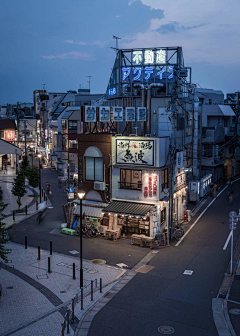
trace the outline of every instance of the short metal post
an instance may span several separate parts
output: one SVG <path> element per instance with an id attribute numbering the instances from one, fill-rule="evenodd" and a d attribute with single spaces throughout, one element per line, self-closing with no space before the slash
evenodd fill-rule
<path id="1" fill-rule="evenodd" d="M 91 280 L 91 301 L 93 301 L 93 280 Z"/>
<path id="2" fill-rule="evenodd" d="M 69 317 L 70 313 L 69 312 L 69 308 L 67 311 L 67 334 L 71 333 L 70 332 L 70 327 L 69 329 L 70 324 L 69 321 Z"/>
<path id="3" fill-rule="evenodd" d="M 44 190 L 42 188 L 42 198 L 44 195 Z"/>
<path id="4" fill-rule="evenodd" d="M 13 211 L 13 220 L 15 223 L 15 211 Z"/>
<path id="5" fill-rule="evenodd" d="M 27 204 L 25 207 L 25 214 L 27 215 L 28 214 L 27 211 Z"/>
<path id="6" fill-rule="evenodd" d="M 100 293 L 102 293 L 102 278 L 100 278 Z"/>
<path id="7" fill-rule="evenodd" d="M 74 322 L 74 299 L 72 299 L 72 322 Z"/>
<path id="8" fill-rule="evenodd" d="M 51 273 L 51 259 L 52 258 L 48 257 L 48 273 Z"/>
<path id="9" fill-rule="evenodd" d="M 50 239 L 50 255 L 52 255 L 52 241 Z"/>
<path id="10" fill-rule="evenodd" d="M 62 325 L 61 336 L 64 336 L 64 331 L 65 327 L 64 322 L 60 325 Z"/>
<path id="11" fill-rule="evenodd" d="M 36 211 L 38 211 L 38 201 L 36 201 Z"/>
<path id="12" fill-rule="evenodd" d="M 76 279 L 75 264 L 75 263 L 73 263 L 73 279 Z"/>
<path id="13" fill-rule="evenodd" d="M 83 288 L 81 288 L 81 310 L 83 310 Z"/>
<path id="14" fill-rule="evenodd" d="M 233 270 L 233 231 L 234 219 L 232 216 L 232 228 L 231 232 L 232 230 L 231 243 L 231 257 L 230 270 L 230 274 L 232 274 Z"/>
<path id="15" fill-rule="evenodd" d="M 37 260 L 40 260 L 41 258 L 40 250 L 40 246 L 38 246 L 38 256 Z"/>
<path id="16" fill-rule="evenodd" d="M 25 234 L 25 249 L 27 249 L 27 236 Z"/>
<path id="17" fill-rule="evenodd" d="M 46 206 L 48 202 L 48 197 L 46 195 Z"/>

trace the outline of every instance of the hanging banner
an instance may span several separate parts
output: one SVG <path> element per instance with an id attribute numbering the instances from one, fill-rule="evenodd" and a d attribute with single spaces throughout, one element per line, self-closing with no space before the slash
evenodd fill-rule
<path id="1" fill-rule="evenodd" d="M 123 121 L 123 107 L 113 107 L 113 121 L 119 122 Z"/>
<path id="2" fill-rule="evenodd" d="M 102 122 L 110 122 L 110 107 L 108 106 L 103 106 L 99 108 L 99 121 Z"/>
<path id="3" fill-rule="evenodd" d="M 154 141 L 152 140 L 127 140 L 117 139 L 116 142 L 117 155 L 116 156 L 116 163 L 119 164 L 125 164 L 127 163 L 133 165 L 154 166 Z"/>
<path id="4" fill-rule="evenodd" d="M 135 107 L 126 107 L 125 110 L 125 118 L 127 122 L 131 122 L 135 121 Z"/>
<path id="5" fill-rule="evenodd" d="M 176 168 L 177 168 L 179 169 L 184 168 L 183 157 L 184 152 L 177 152 L 176 155 Z"/>
<path id="6" fill-rule="evenodd" d="M 96 107 L 92 106 L 85 106 L 85 122 L 96 122 Z"/>
<path id="7" fill-rule="evenodd" d="M 147 114 L 146 107 L 138 107 L 137 112 L 137 121 L 142 121 L 140 122 L 145 121 L 147 120 Z"/>

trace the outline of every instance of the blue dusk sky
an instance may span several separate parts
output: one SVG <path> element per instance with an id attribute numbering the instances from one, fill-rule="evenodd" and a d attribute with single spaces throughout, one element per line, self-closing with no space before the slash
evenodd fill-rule
<path id="1" fill-rule="evenodd" d="M 193 82 L 198 83 L 201 87 L 221 90 L 225 93 L 238 91 L 240 87 L 240 28 L 239 14 L 240 10 L 240 1 L 234 0 L 119 0 L 0 0 L 0 37 L 1 43 L 0 64 L 0 103 L 32 102 L 33 90 L 42 89 L 44 83 L 48 92 L 63 92 L 88 87 L 88 75 L 92 76 L 91 83 L 91 93 L 105 93 L 107 85 L 115 57 L 115 51 L 109 47 L 115 47 L 114 35 L 121 37 L 119 48 L 182 46 L 186 66 L 192 67 L 193 75 Z"/>

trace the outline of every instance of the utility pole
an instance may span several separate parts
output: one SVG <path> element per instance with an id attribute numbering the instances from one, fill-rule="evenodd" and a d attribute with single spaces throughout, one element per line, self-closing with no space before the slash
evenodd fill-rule
<path id="1" fill-rule="evenodd" d="M 25 137 L 25 156 L 27 156 L 27 151 L 26 138 L 26 118 L 24 121 Z"/>
<path id="2" fill-rule="evenodd" d="M 89 94 L 90 92 L 90 87 L 91 77 L 93 76 L 86 76 L 90 79 L 88 80 L 89 86 Z"/>
<path id="3" fill-rule="evenodd" d="M 116 54 L 118 51 L 118 40 L 122 39 L 121 38 L 114 35 L 113 36 L 113 37 L 116 41 Z"/>

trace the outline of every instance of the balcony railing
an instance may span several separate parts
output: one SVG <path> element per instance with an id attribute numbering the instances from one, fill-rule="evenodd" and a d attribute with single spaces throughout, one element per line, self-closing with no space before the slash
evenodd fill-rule
<path id="1" fill-rule="evenodd" d="M 137 190 L 142 190 L 142 182 L 135 183 L 123 182 L 119 182 L 119 188 L 122 189 Z"/>

